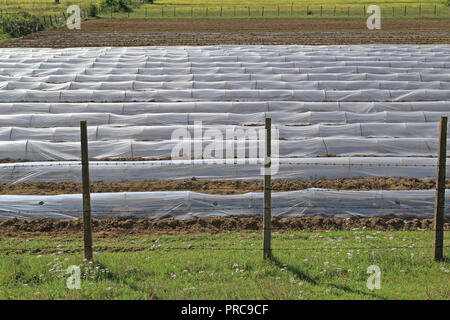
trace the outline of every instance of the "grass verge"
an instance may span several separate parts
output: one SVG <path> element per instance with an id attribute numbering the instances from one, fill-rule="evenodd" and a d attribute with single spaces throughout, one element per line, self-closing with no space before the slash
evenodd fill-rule
<path id="1" fill-rule="evenodd" d="M 448 260 L 439 263 L 432 260 L 432 232 L 385 232 L 357 229 L 350 231 L 273 233 L 274 260 L 262 261 L 261 235 L 254 233 L 223 233 L 212 235 L 203 234 L 153 237 L 99 238 L 94 240 L 95 247 L 94 264 L 83 260 L 81 240 L 71 238 L 55 239 L 41 238 L 29 239 L 7 238 L 0 239 L 0 299 L 450 299 L 450 278 L 449 241 L 446 242 L 445 254 Z M 78 265 L 81 269 L 81 289 L 69 290 L 66 285 L 69 275 L 65 272 L 70 265 Z M 369 290 L 366 285 L 369 275 L 366 268 L 376 264 L 381 270 L 381 290 Z"/>

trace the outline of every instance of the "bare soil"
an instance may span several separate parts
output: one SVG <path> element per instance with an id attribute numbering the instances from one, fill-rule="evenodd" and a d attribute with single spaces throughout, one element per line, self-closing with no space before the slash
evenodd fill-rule
<path id="1" fill-rule="evenodd" d="M 128 192 L 161 191 L 190 191 L 215 194 L 240 194 L 250 192 L 263 192 L 263 182 L 254 180 L 202 180 L 194 178 L 179 181 L 173 180 L 165 180 L 130 182 L 130 181 L 120 183 L 116 182 L 111 182 L 107 183 L 101 182 L 91 183 L 91 193 Z M 312 188 L 319 188 L 341 190 L 419 190 L 436 188 L 434 179 L 400 178 L 389 177 L 385 178 L 379 177 L 375 178 L 343 179 L 295 180 L 272 180 L 272 191 L 277 192 L 301 190 Z M 82 193 L 82 184 L 68 181 L 61 182 L 26 182 L 14 184 L 0 184 L 0 194 L 7 195 L 50 195 Z M 447 186 L 450 187 L 450 179 L 447 179 Z"/>
<path id="2" fill-rule="evenodd" d="M 75 47 L 124 46 L 199 45 L 263 44 L 284 45 L 292 44 L 313 45 L 385 44 L 450 44 L 450 19 L 442 18 L 400 19 L 387 18 L 382 20 L 382 30 L 368 30 L 366 26 L 366 20 L 361 18 L 339 19 L 303 19 L 292 18 L 290 19 L 91 19 L 83 22 L 80 30 L 68 30 L 65 26 L 29 35 L 19 39 L 3 41 L 0 45 L 4 47 L 52 47 L 56 48 Z"/>
<path id="3" fill-rule="evenodd" d="M 224 232 L 262 232 L 262 219 L 258 217 L 216 217 L 212 218 L 185 220 L 181 221 L 172 219 L 157 221 L 152 221 L 144 219 L 124 219 L 112 218 L 97 220 L 93 220 L 93 236 L 99 238 L 121 237 L 128 235 L 135 235 L 146 236 L 166 234 L 190 234 L 199 233 L 214 234 Z M 272 219 L 273 232 L 312 231 L 339 230 L 351 230 L 356 228 L 385 231 L 403 230 L 408 231 L 421 231 L 432 230 L 433 224 L 431 219 L 421 219 L 375 218 L 288 218 Z M 15 218 L 0 221 L 0 238 L 16 237 L 20 238 L 41 237 L 80 237 L 83 233 L 83 224 L 81 219 L 70 221 L 57 221 L 49 219 L 38 219 L 20 220 Z M 450 220 L 446 219 L 445 230 L 450 230 Z"/>

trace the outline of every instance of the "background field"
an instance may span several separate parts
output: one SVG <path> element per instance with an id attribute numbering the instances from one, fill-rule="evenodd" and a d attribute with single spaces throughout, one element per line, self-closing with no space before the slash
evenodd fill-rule
<path id="1" fill-rule="evenodd" d="M 324 16 L 329 17 L 349 16 L 353 17 L 364 16 L 366 7 L 373 4 L 381 6 L 383 15 L 400 17 L 437 16 L 449 16 L 449 8 L 444 0 L 427 0 L 423 1 L 409 0 L 402 1 L 394 0 L 355 1 L 351 0 L 340 0 L 326 1 L 322 0 L 304 1 L 289 1 L 285 0 L 271 1 L 266 0 L 256 1 L 219 0 L 211 1 L 196 0 L 192 1 L 176 0 L 174 1 L 157 1 L 153 4 L 145 4 L 134 9 L 133 13 L 114 13 L 113 17 L 162 17 L 166 18 L 175 17 L 206 17 L 210 18 L 231 17 L 316 17 Z M 54 4 L 54 0 L 16 1 L 0 0 L 1 13 L 11 13 L 20 10 L 25 10 L 38 15 L 61 14 L 70 4 L 76 4 L 85 9 L 91 3 L 99 3 L 99 0 L 85 0 L 61 1 L 59 5 Z M 111 16 L 111 12 L 102 12 L 101 16 Z M 141 1 L 134 1 L 137 5 Z"/>

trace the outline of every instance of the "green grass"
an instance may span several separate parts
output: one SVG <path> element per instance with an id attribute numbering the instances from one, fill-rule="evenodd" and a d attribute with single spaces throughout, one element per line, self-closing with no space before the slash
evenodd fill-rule
<path id="1" fill-rule="evenodd" d="M 432 232 L 380 232 L 365 230 L 355 230 L 347 232 L 335 231 L 320 233 L 300 232 L 273 234 L 273 248 L 282 250 L 274 250 L 274 260 L 262 261 L 261 234 L 239 233 L 208 235 L 192 235 L 147 237 L 129 237 L 117 239 L 95 239 L 94 264 L 83 262 L 81 239 L 22 239 L 6 238 L 0 241 L 0 299 L 446 299 L 450 299 L 450 248 L 445 249 L 446 261 L 437 263 L 432 260 L 431 251 Z M 84 275 L 80 290 L 70 290 L 66 288 L 66 268 L 70 265 L 80 265 Z M 370 290 L 366 287 L 367 269 L 371 265 L 378 265 L 381 269 L 381 290 Z"/>
<path id="2" fill-rule="evenodd" d="M 111 13 L 107 11 L 101 13 L 101 17 L 130 18 L 205 18 L 213 19 L 220 18 L 316 18 L 324 17 L 325 18 L 359 18 L 368 17 L 366 11 L 368 6 L 372 4 L 376 4 L 380 5 L 382 18 L 450 17 L 450 7 L 445 6 L 442 1 L 433 2 L 433 1 L 420 2 L 414 1 L 404 1 L 400 2 L 392 1 L 378 1 L 368 3 L 364 1 L 344 1 L 328 2 L 313 1 L 309 2 L 295 2 L 292 6 L 281 0 L 279 5 L 275 2 L 260 1 L 239 3 L 231 1 L 226 1 L 221 5 L 216 2 L 207 3 L 199 1 L 195 1 L 191 4 L 185 2 L 184 4 L 176 2 L 158 2 L 152 5 L 144 5 L 135 9 L 130 13 Z"/>
<path id="3" fill-rule="evenodd" d="M 267 18 L 284 17 L 363 17 L 364 8 L 370 5 L 379 5 L 382 10 L 382 17 L 404 17 L 404 7 L 407 6 L 407 12 L 406 17 L 412 18 L 419 17 L 435 17 L 434 7 L 437 7 L 436 17 L 450 17 L 450 12 L 445 0 L 334 0 L 272 0 L 194 0 L 190 1 L 182 0 L 155 0 L 154 4 L 146 4 L 137 8 L 129 16 L 133 18 L 142 18 L 146 17 L 161 18 L 171 18 L 175 17 L 184 18 L 192 17 L 197 18 L 236 18 L 250 17 L 254 18 L 263 16 Z M 61 0 L 59 5 L 54 4 L 54 0 L 26 0 L 22 1 L 16 0 L 0 0 L 0 9 L 12 12 L 20 10 L 24 10 L 39 16 L 54 14 L 60 15 L 70 4 L 76 4 L 85 9 L 91 3 L 100 3 L 100 0 Z M 127 13 L 114 13 L 113 17 L 122 18 L 128 17 Z M 110 12 L 103 12 L 101 16 L 110 17 Z M 419 6 L 423 6 L 420 13 Z M 394 7 L 394 13 L 391 12 Z"/>

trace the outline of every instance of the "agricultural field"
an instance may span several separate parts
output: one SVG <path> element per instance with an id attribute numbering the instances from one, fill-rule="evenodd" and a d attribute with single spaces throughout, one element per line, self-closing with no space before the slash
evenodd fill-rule
<path id="1" fill-rule="evenodd" d="M 61 17 L 69 3 L 86 8 L 97 1 L 63 1 L 57 6 L 51 1 L 20 2 L 0 0 L 1 15 L 6 16 L 23 9 L 45 20 L 45 25 L 22 37 L 0 34 L 0 299 L 277 299 L 300 300 L 331 299 L 415 299 L 450 300 L 450 221 L 447 215 L 450 164 L 438 166 L 438 160 L 447 158 L 441 143 L 447 141 L 445 120 L 450 114 L 450 8 L 442 1 L 318 1 L 162 1 L 136 6 L 131 13 L 102 10 L 96 18 L 84 15 L 80 30 L 67 30 Z M 371 3 L 382 6 L 382 30 L 368 30 L 366 7 Z M 71 266 L 81 269 L 81 287 L 73 290 L 67 282 Z M 369 286 L 369 270 L 379 270 L 381 285 L 375 288 Z M 443 233 L 443 257 L 437 258 L 434 247 Z M 443 212 L 442 226 L 432 219 Z M 271 237 L 271 250 L 267 249 L 268 233 Z M 88 257 L 92 239 L 93 259 Z M 87 223 L 92 215 L 92 234 Z M 437 184 L 436 175 L 445 170 Z"/>
<path id="2" fill-rule="evenodd" d="M 145 19 L 108 19 L 104 18 L 84 21 L 81 30 L 72 30 L 62 27 L 28 35 L 19 39 L 11 39 L 0 44 L 4 47 L 57 48 L 109 46 L 177 46 L 181 45 L 192 46 L 217 45 L 258 45 L 262 44 L 279 45 L 292 45 L 296 44 L 313 45 L 348 45 L 371 44 L 450 44 L 450 19 L 440 18 L 433 18 L 416 20 L 402 19 L 383 19 L 381 30 L 367 30 L 365 19 L 317 19 L 313 25 L 308 19 L 223 19 L 219 20 L 209 19 L 160 19 L 149 21 Z"/>

